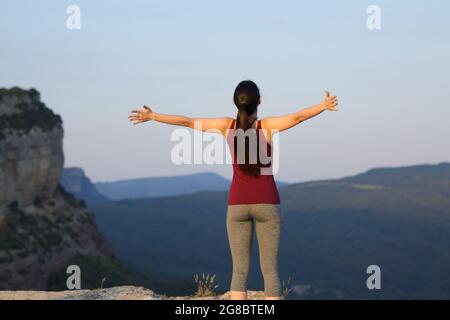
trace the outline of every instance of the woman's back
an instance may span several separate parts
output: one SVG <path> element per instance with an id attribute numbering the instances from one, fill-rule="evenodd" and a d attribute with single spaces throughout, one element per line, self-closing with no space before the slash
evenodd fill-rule
<path id="1" fill-rule="evenodd" d="M 258 120 L 256 126 L 256 141 L 256 148 L 249 148 L 254 153 L 256 153 L 255 157 L 263 170 L 261 170 L 261 174 L 257 176 L 249 175 L 245 174 L 240 168 L 238 161 L 238 154 L 237 150 L 239 145 L 236 128 L 236 120 L 233 120 L 230 127 L 227 137 L 227 141 L 231 152 L 233 163 L 233 177 L 229 192 L 228 205 L 245 204 L 256 204 L 260 203 L 273 204 L 280 204 L 280 198 L 271 169 L 271 162 L 264 164 L 265 161 L 261 161 L 260 156 L 271 157 L 272 151 L 272 146 L 266 140 L 264 135 L 261 130 L 261 120 Z M 262 146 L 262 151 L 259 150 Z"/>

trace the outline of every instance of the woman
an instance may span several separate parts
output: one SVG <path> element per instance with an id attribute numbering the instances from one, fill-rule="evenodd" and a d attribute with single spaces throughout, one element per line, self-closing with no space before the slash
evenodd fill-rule
<path id="1" fill-rule="evenodd" d="M 328 90 L 322 103 L 298 111 L 288 115 L 273 117 L 266 117 L 257 121 L 258 107 L 260 103 L 260 91 L 254 82 L 248 80 L 240 82 L 234 93 L 234 103 L 238 110 L 236 119 L 228 117 L 212 118 L 192 118 L 188 117 L 155 113 L 149 107 L 145 106 L 140 110 L 133 110 L 128 119 L 135 124 L 153 120 L 168 124 L 188 127 L 205 131 L 216 130 L 227 138 L 233 157 L 233 178 L 229 193 L 227 215 L 227 231 L 233 262 L 232 280 L 230 287 L 232 301 L 247 299 L 247 278 L 250 266 L 251 243 L 253 236 L 253 227 L 255 223 L 260 255 L 260 266 L 263 274 L 265 295 L 266 300 L 281 299 L 281 287 L 278 272 L 278 252 L 281 220 L 278 207 L 280 203 L 278 191 L 272 174 L 264 169 L 271 168 L 271 161 L 263 164 L 260 158 L 261 154 L 260 147 L 263 146 L 269 159 L 272 154 L 272 134 L 286 130 L 327 110 L 337 111 L 336 107 L 338 103 L 336 96 L 330 96 Z M 252 139 L 236 132 L 247 133 L 256 132 L 256 149 Z"/>

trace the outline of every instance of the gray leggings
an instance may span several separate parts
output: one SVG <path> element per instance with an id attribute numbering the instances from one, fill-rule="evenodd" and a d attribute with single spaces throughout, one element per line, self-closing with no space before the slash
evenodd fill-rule
<path id="1" fill-rule="evenodd" d="M 247 291 L 247 279 L 250 267 L 251 246 L 253 238 L 253 226 L 255 220 L 256 228 L 256 233 L 259 247 L 260 265 L 264 280 L 264 288 L 266 296 L 280 296 L 281 287 L 278 272 L 278 253 L 281 223 L 281 218 L 277 204 L 250 204 L 248 205 L 229 205 L 227 212 L 227 232 L 230 245 L 233 263 L 233 271 L 230 291 Z"/>

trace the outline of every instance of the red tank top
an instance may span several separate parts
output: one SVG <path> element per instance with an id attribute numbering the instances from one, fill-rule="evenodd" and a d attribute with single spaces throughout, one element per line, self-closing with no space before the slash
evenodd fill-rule
<path id="1" fill-rule="evenodd" d="M 228 201 L 228 205 L 245 204 L 280 204 L 280 198 L 273 175 L 271 172 L 271 162 L 264 165 L 261 164 L 261 167 L 269 169 L 270 174 L 262 174 L 256 177 L 247 175 L 240 169 L 237 160 L 237 156 L 234 145 L 234 135 L 236 127 L 236 120 L 233 120 L 228 133 L 227 138 L 228 145 L 229 145 L 233 163 L 233 177 L 229 192 Z M 261 131 L 261 123 L 260 119 L 257 123 L 256 135 L 258 146 L 257 150 L 265 144 L 267 149 L 260 152 L 266 152 L 267 157 L 271 157 L 272 153 L 272 147 L 266 140 Z M 260 164 L 259 152 L 258 151 L 257 159 Z M 265 140 L 260 142 L 260 138 Z"/>

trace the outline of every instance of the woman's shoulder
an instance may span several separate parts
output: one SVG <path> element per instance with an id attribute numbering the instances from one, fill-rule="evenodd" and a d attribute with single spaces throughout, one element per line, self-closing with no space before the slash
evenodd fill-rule
<path id="1" fill-rule="evenodd" d="M 234 126 L 236 119 L 231 117 L 225 117 L 225 118 L 228 122 L 227 128 L 231 129 L 235 127 Z"/>

